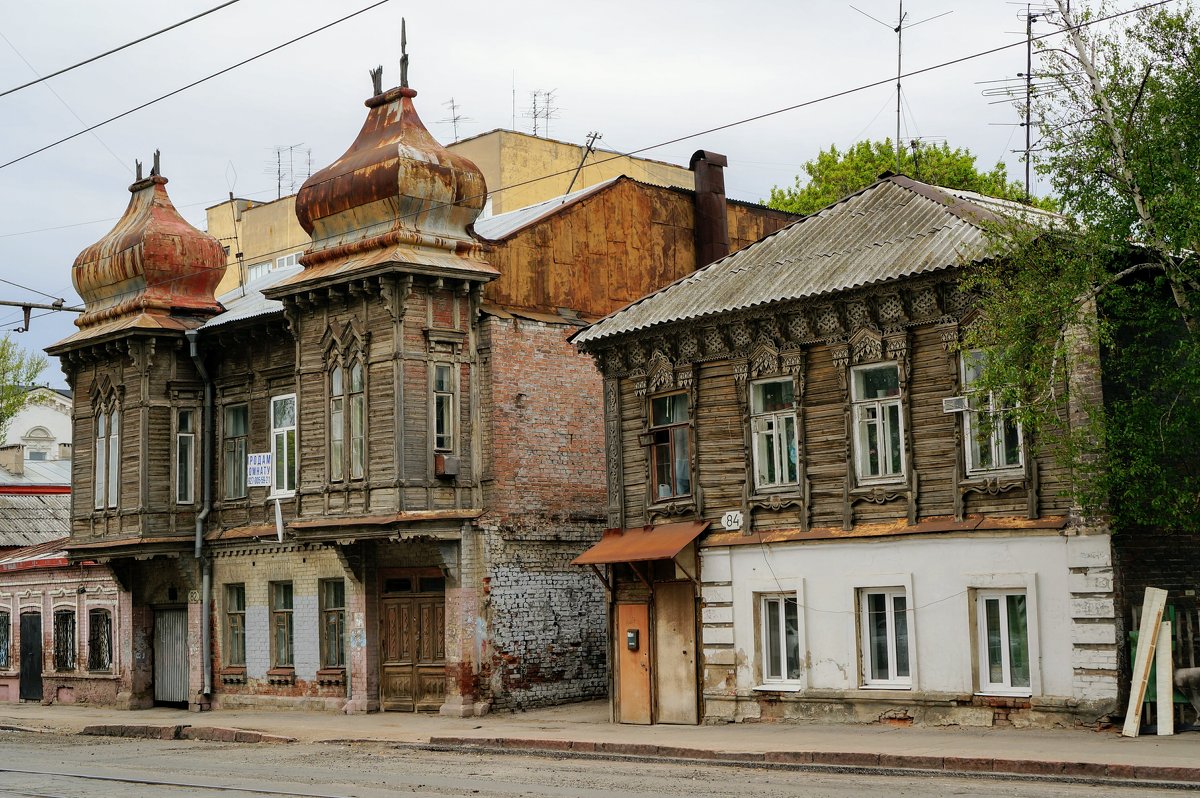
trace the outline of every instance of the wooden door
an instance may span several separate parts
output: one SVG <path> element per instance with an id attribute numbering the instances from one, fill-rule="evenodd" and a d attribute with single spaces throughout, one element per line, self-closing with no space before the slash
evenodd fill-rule
<path id="1" fill-rule="evenodd" d="M 445 690 L 445 595 L 415 595 L 382 598 L 381 625 L 381 705 L 384 710 L 403 711 L 437 711 L 443 703 Z"/>
<path id="2" fill-rule="evenodd" d="M 649 604 L 621 603 L 617 605 L 617 622 L 614 630 L 617 659 L 618 704 L 617 709 L 617 720 L 622 723 L 635 724 L 648 724 L 652 722 L 651 709 Z M 636 634 L 636 648 L 630 648 L 630 631 Z"/>
<path id="3" fill-rule="evenodd" d="M 20 700 L 43 701 L 42 673 L 43 669 L 43 645 L 41 615 L 35 612 L 22 614 L 20 618 L 20 651 L 19 694 Z"/>
<path id="4" fill-rule="evenodd" d="M 696 636 L 695 593 L 691 581 L 655 582 L 653 598 L 654 610 L 654 651 L 653 666 L 656 710 L 655 723 L 696 725 L 699 721 L 699 704 L 696 649 Z"/>
<path id="5" fill-rule="evenodd" d="M 186 609 L 155 609 L 154 632 L 154 701 L 168 703 L 188 702 L 188 670 L 187 613 Z"/>

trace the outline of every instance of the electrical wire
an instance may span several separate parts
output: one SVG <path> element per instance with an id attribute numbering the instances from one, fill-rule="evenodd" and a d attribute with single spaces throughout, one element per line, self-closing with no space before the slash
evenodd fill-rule
<path id="1" fill-rule="evenodd" d="M 0 278 L 0 282 L 35 293 L 56 301 L 66 301 L 61 297 L 52 295 L 43 291 L 2 278 Z"/>
<path id="2" fill-rule="evenodd" d="M 615 153 L 605 158 L 594 160 L 590 166 L 598 165 L 731 128 L 773 116 L 842 97 L 871 88 L 892 83 L 896 78 L 893 76 L 833 93 L 778 109 L 681 136 L 626 152 Z M 934 71 L 1026 44 L 1025 39 L 1017 42 L 978 52 L 905 73 L 902 78 Z M 1081 29 L 1171 3 L 1176 0 L 1157 0 L 1151 3 L 1082 22 L 1076 25 L 1074 29 Z M 418 210 L 396 216 L 396 222 L 436 210 L 486 198 L 488 192 L 448 202 L 433 203 Z M 499 193 L 575 172 L 575 166 L 520 181 L 495 189 L 490 193 Z M 279 49 L 298 40 L 383 4 L 389 0 L 381 0 L 374 4 L 296 39 L 278 46 L 254 58 Z M 295 251 L 292 246 L 261 254 L 261 258 Z M 137 295 L 143 288 L 113 295 L 108 298 L 113 299 Z M 162 285 L 190 277 L 178 276 L 147 285 Z M 1062 30 L 1036 36 L 1035 41 L 1063 34 Z M 344 231 L 342 235 L 368 230 L 369 226 Z M 344 172 L 328 176 L 325 181 L 337 179 L 350 173 Z M 184 90 L 180 88 L 171 94 Z M 222 71 L 227 72 L 235 66 Z"/>
<path id="3" fill-rule="evenodd" d="M 120 113 L 0 165 L 0 169 L 10 166 L 136 112 L 231 71 L 339 24 L 384 4 L 390 0 L 380 0 L 370 5 L 260 53 L 165 94 Z"/>
<path id="4" fill-rule="evenodd" d="M 29 87 L 66 73 L 116 53 L 208 15 L 235 3 L 240 0 L 229 0 L 227 2 L 140 38 L 44 76 L 39 76 L 38 79 L 0 92 L 0 98 Z"/>

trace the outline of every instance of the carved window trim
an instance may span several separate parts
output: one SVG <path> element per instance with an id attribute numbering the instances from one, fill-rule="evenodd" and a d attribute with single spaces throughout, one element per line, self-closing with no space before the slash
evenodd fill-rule
<path id="1" fill-rule="evenodd" d="M 175 414 L 175 455 L 173 462 L 175 476 L 173 493 L 176 505 L 191 505 L 195 503 L 196 493 L 196 472 L 197 456 L 196 445 L 198 428 L 196 408 L 177 408 Z"/>
<path id="2" fill-rule="evenodd" d="M 794 377 L 789 374 L 756 380 L 748 382 L 749 406 L 751 483 L 754 494 L 772 493 L 797 489 L 801 481 L 800 420 L 799 404 Z M 773 384 L 790 385 L 792 390 L 792 400 L 788 408 L 776 410 L 756 410 L 759 404 L 757 395 L 761 389 Z M 773 457 L 777 478 L 771 482 L 760 481 L 760 463 L 765 456 L 762 450 L 763 437 L 771 438 L 774 450 Z M 790 459 L 793 478 L 781 477 L 778 472 L 788 465 Z M 781 454 L 789 444 L 791 448 L 791 458 Z M 791 431 L 789 436 L 786 427 L 790 420 Z M 771 429 L 758 429 L 769 425 Z"/>
<path id="3" fill-rule="evenodd" d="M 890 361 L 878 361 L 852 366 L 850 371 L 851 447 L 856 484 L 863 486 L 899 484 L 907 481 L 910 464 L 906 443 L 906 398 L 900 365 Z M 895 396 L 859 397 L 859 375 L 869 371 L 888 367 L 896 368 L 897 390 Z M 869 473 L 867 466 L 867 451 L 860 433 L 865 436 L 873 426 L 876 430 L 877 446 L 882 449 L 879 456 L 880 470 L 877 474 Z M 898 454 L 899 470 L 889 470 L 884 461 L 890 461 Z M 893 438 L 898 451 L 892 451 Z M 890 412 L 894 407 L 894 422 Z M 899 427 L 893 431 L 892 423 Z"/>
<path id="4" fill-rule="evenodd" d="M 688 391 L 672 390 L 647 396 L 645 409 L 647 426 L 643 443 L 646 449 L 648 489 L 648 502 L 651 506 L 690 501 L 694 495 L 695 483 L 692 429 L 694 416 L 692 399 Z M 683 420 L 667 417 L 662 423 L 656 423 L 656 403 L 667 402 L 663 407 L 670 417 L 671 405 L 669 401 L 674 397 L 681 397 L 685 403 Z M 660 482 L 656 457 L 657 450 L 665 445 L 669 458 L 671 471 L 669 484 Z M 680 463 L 686 466 L 686 487 L 680 483 Z M 682 441 L 686 448 L 681 459 L 677 448 Z M 672 491 L 664 496 L 659 488 L 665 485 Z"/>
<path id="5" fill-rule="evenodd" d="M 98 512 L 118 509 L 120 496 L 120 471 L 121 398 L 118 391 L 105 377 L 93 395 L 94 428 L 93 449 L 93 507 Z"/>
<path id="6" fill-rule="evenodd" d="M 233 501 L 245 499 L 247 495 L 247 458 L 251 416 L 248 403 L 243 400 L 222 405 L 222 495 L 224 500 Z M 242 416 L 241 432 L 234 430 L 231 415 L 239 411 Z M 231 478 L 236 480 L 231 485 Z"/>
<path id="7" fill-rule="evenodd" d="M 1004 408 L 996 408 L 996 397 L 991 393 L 977 395 L 972 393 L 973 380 L 969 360 L 980 358 L 980 353 L 974 350 L 961 353 L 960 360 L 962 390 L 969 396 L 970 408 L 962 413 L 964 467 L 968 480 L 984 477 L 1024 476 L 1027 456 L 1023 428 L 1019 422 L 1015 422 L 1017 441 L 1017 463 L 997 463 L 996 455 L 1003 453 L 1005 431 L 1009 424 Z M 989 448 L 994 464 L 990 466 L 978 465 L 975 455 L 977 445 L 983 446 L 981 420 L 983 416 L 991 416 L 986 444 Z"/>

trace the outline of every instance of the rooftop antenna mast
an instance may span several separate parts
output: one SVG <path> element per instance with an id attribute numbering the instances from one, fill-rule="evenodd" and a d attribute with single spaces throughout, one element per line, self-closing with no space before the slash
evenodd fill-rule
<path id="1" fill-rule="evenodd" d="M 903 0 L 898 0 L 898 13 L 896 25 L 889 24 L 850 4 L 852 9 L 874 21 L 892 30 L 897 35 L 897 67 L 896 90 L 896 129 L 894 141 L 895 155 L 895 171 L 900 173 L 903 148 L 901 137 L 902 104 L 901 79 L 903 74 L 902 61 L 902 53 L 903 31 L 924 23 L 953 13 L 953 11 L 948 11 L 911 23 L 906 23 L 907 15 L 903 7 Z"/>
<path id="2" fill-rule="evenodd" d="M 448 123 L 452 125 L 454 139 L 455 143 L 459 140 L 458 127 L 461 122 L 473 121 L 472 118 L 464 116 L 459 113 L 460 107 L 452 96 L 448 101 L 443 103 L 443 106 L 448 108 L 449 114 L 446 118 L 439 120 L 440 123 Z"/>

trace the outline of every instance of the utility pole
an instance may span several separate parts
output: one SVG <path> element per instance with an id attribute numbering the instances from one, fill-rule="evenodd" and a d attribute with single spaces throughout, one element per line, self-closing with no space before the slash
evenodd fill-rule
<path id="1" fill-rule="evenodd" d="M 57 299 L 54 303 L 48 304 L 0 300 L 0 306 L 14 307 L 21 308 L 23 312 L 23 325 L 12 331 L 19 333 L 28 332 L 30 328 L 31 316 L 31 311 L 35 309 L 50 311 L 61 311 L 81 313 L 85 310 L 81 307 L 66 306 L 65 299 Z"/>
<path id="2" fill-rule="evenodd" d="M 582 168 L 585 164 L 587 156 L 594 152 L 594 146 L 596 141 L 602 137 L 601 133 L 593 131 L 587 134 L 588 138 L 581 160 L 572 178 L 565 194 L 571 194 L 570 193 Z M 565 203 L 565 195 L 563 200 Z"/>

